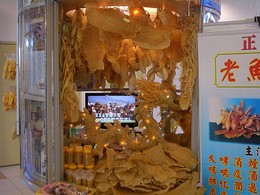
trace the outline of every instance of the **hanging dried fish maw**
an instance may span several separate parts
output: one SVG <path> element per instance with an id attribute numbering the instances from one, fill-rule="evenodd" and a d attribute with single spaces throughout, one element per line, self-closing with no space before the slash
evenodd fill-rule
<path id="1" fill-rule="evenodd" d="M 86 32 L 83 36 L 83 53 L 88 63 L 91 73 L 95 72 L 97 70 L 103 70 L 104 68 L 104 64 L 103 59 L 105 55 L 105 52 L 103 43 L 99 38 L 99 29 L 92 25 L 88 25 L 86 31 Z"/>
<path id="2" fill-rule="evenodd" d="M 134 46 L 133 42 L 129 39 L 124 39 L 123 42 L 124 49 L 123 51 L 123 55 L 126 55 L 127 56 L 127 60 L 133 70 L 137 70 L 136 63 L 136 55 Z"/>
<path id="3" fill-rule="evenodd" d="M 122 55 L 118 60 L 118 62 L 120 65 L 120 73 L 122 81 L 123 83 L 124 81 L 124 83 L 128 81 L 128 74 L 129 70 L 128 68 L 127 57 Z"/>
<path id="4" fill-rule="evenodd" d="M 170 46 L 166 49 L 166 54 L 168 58 L 175 61 L 176 63 L 182 61 L 183 57 L 183 50 L 181 46 L 181 42 L 182 32 L 181 30 L 174 30 L 173 32 L 172 30 L 172 35 L 171 35 L 172 37 Z"/>
<path id="5" fill-rule="evenodd" d="M 136 53 L 138 61 L 140 71 L 143 73 L 146 73 L 146 68 L 151 65 L 152 61 L 151 63 L 151 60 L 147 54 L 146 54 L 149 50 L 144 49 L 138 46 L 136 46 Z"/>
<path id="6" fill-rule="evenodd" d="M 137 4 L 137 1 L 134 1 L 133 4 L 128 6 L 129 8 L 129 10 L 131 18 L 132 18 L 138 21 L 139 23 L 147 25 L 147 24 L 153 26 L 154 26 L 154 24 L 150 17 L 150 13 L 149 15 L 148 13 L 141 5 L 137 5 L 141 3 L 138 2 Z"/>
<path id="7" fill-rule="evenodd" d="M 113 63 L 118 59 L 123 48 L 123 43 L 122 45 L 123 38 L 120 34 L 116 34 L 111 32 L 101 30 L 100 33 L 100 40 L 104 42 L 105 50 L 107 58 L 107 60 Z"/>
<path id="8" fill-rule="evenodd" d="M 130 17 L 126 15 L 118 9 L 97 9 L 91 8 L 86 11 L 86 14 L 88 18 L 89 23 L 105 31 L 121 34 L 123 37 L 127 38 L 135 36 L 141 29 L 141 26 L 137 23 L 133 21 Z"/>
<path id="9" fill-rule="evenodd" d="M 180 22 L 178 21 L 180 21 L 178 16 L 174 15 L 172 11 L 167 9 L 163 9 L 159 11 L 158 10 L 158 15 L 161 22 L 164 28 L 173 29 L 180 29 L 181 27 Z"/>
<path id="10" fill-rule="evenodd" d="M 169 31 L 157 28 L 155 28 L 149 25 L 142 25 L 141 31 L 134 36 L 129 37 L 131 38 L 133 42 L 141 47 L 148 49 L 164 49 L 168 47 L 169 47 L 171 40 Z"/>
<path id="11" fill-rule="evenodd" d="M 82 88 L 87 88 L 87 87 L 91 80 L 91 74 L 89 69 L 87 63 L 83 64 L 85 65 L 82 70 L 78 71 L 76 71 L 73 77 L 73 80 L 77 87 Z"/>
<path id="12" fill-rule="evenodd" d="M 182 64 L 182 72 L 180 80 L 181 84 L 181 88 L 180 103 L 179 101 L 182 110 L 187 110 L 190 106 L 190 105 L 192 98 L 193 87 L 197 73 L 196 49 L 196 37 L 198 22 L 197 15 L 193 14 L 185 19 L 185 24 L 183 30 L 183 35 L 181 40 L 181 44 L 183 51 L 183 53 L 184 57 L 181 66 Z"/>

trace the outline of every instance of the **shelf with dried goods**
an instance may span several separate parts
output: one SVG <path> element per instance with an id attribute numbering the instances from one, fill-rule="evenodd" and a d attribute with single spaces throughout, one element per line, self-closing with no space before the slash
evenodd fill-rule
<path id="1" fill-rule="evenodd" d="M 61 89 L 60 100 L 63 106 L 64 116 L 64 129 L 71 131 L 79 125 L 84 128 L 85 138 L 81 137 L 77 140 L 76 135 L 66 142 L 71 151 L 75 145 L 84 145 L 86 140 L 93 148 L 93 155 L 95 162 L 92 168 L 95 174 L 94 182 L 97 194 L 108 193 L 121 193 L 134 194 L 138 193 L 193 194 L 203 194 L 204 188 L 198 187 L 199 175 L 197 171 L 198 161 L 196 156 L 191 150 L 191 127 L 192 117 L 191 112 L 194 83 L 197 75 L 196 38 L 199 27 L 199 1 L 160 1 L 156 0 L 132 1 L 74 1 L 60 0 L 64 14 L 61 29 L 60 65 L 61 75 Z M 99 123 L 95 122 L 96 115 L 91 113 L 87 108 L 80 110 L 78 97 L 75 92 L 81 87 L 87 90 L 102 91 L 105 87 L 106 82 L 110 84 L 111 89 L 122 90 L 127 85 L 127 93 L 136 95 L 136 107 L 134 112 L 139 127 L 143 132 L 136 134 L 127 126 L 123 127 L 117 120 L 112 124 L 106 124 L 106 129 L 101 128 Z M 159 109 L 159 122 L 154 116 L 152 111 L 157 108 Z M 177 131 L 178 127 L 183 131 L 180 135 Z M 138 77 L 139 72 L 142 76 Z"/>

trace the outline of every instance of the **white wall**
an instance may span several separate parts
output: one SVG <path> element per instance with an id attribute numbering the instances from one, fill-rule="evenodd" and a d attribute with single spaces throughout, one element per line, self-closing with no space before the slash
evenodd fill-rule
<path id="1" fill-rule="evenodd" d="M 221 16 L 219 21 L 222 22 L 226 21 L 243 20 L 251 18 L 253 18 L 258 15 L 259 17 L 260 15 L 260 0 L 221 0 Z"/>
<path id="2" fill-rule="evenodd" d="M 16 6 L 17 2 L 16 0 L 0 0 L 0 23 L 1 27 L 0 34 L 0 41 L 15 42 L 17 38 L 17 28 L 16 24 L 17 20 L 17 10 Z"/>

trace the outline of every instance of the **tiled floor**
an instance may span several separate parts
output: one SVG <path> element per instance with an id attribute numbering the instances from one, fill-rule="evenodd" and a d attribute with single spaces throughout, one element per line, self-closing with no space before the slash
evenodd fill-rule
<path id="1" fill-rule="evenodd" d="M 18 165 L 14 166 L 0 167 L 0 195 L 34 195 L 34 192 L 33 192 L 29 189 L 21 182 L 20 175 L 20 167 L 21 166 Z"/>

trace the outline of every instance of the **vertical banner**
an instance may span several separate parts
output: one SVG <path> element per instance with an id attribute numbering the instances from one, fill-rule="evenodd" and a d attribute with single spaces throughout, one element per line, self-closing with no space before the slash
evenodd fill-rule
<path id="1" fill-rule="evenodd" d="M 199 86 L 200 106 L 199 110 L 200 116 L 200 130 L 201 178 L 202 184 L 207 188 L 206 195 L 243 195 L 260 194 L 260 88 L 260 28 L 254 30 L 241 29 L 233 32 L 218 31 L 213 33 L 207 33 L 199 34 L 198 40 L 199 58 Z"/>

